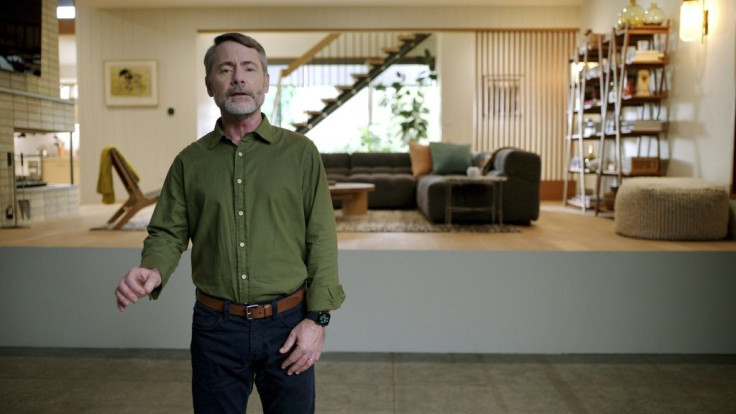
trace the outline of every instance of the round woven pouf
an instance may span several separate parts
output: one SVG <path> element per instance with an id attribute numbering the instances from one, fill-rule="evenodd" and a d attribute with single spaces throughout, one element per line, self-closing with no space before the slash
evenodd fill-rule
<path id="1" fill-rule="evenodd" d="M 640 238 L 662 240 L 717 240 L 725 238 L 728 233 L 729 209 L 729 197 L 726 189 L 703 180 L 694 178 L 657 177 L 643 177 L 624 180 L 617 193 L 615 203 L 615 231 L 621 235 Z"/>

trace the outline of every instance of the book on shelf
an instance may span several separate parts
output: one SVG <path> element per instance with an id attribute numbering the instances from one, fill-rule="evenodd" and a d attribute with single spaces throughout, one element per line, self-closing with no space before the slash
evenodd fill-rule
<path id="1" fill-rule="evenodd" d="M 659 63 L 663 62 L 665 57 L 664 53 L 657 50 L 630 50 L 627 56 L 626 60 L 627 64 L 638 63 Z"/>

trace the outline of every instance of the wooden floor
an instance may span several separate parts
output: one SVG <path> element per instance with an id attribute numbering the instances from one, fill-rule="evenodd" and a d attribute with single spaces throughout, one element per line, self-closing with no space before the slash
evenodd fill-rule
<path id="1" fill-rule="evenodd" d="M 655 251 L 736 251 L 736 240 L 701 242 L 658 241 L 634 239 L 617 235 L 614 230 L 614 222 L 611 218 L 597 217 L 591 214 L 582 214 L 579 210 L 563 206 L 558 202 L 544 202 L 539 220 L 527 227 L 520 227 L 521 233 L 486 234 L 470 233 L 339 233 L 339 249 L 351 250 L 487 250 L 556 251 L 617 251 L 626 250 Z M 80 206 L 79 214 L 35 223 L 29 228 L 18 229 L 8 228 L 0 230 L 0 247 L 115 247 L 140 248 L 146 233 L 142 231 L 91 231 L 91 227 L 101 227 L 119 206 L 97 205 Z"/>

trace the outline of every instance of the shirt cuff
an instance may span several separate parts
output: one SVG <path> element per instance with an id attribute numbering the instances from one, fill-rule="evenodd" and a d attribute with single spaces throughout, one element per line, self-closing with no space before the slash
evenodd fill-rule
<path id="1" fill-rule="evenodd" d="M 336 286 L 320 287 L 309 287 L 307 291 L 307 311 L 331 311 L 339 308 L 345 299 L 345 294 L 341 285 L 334 285 Z"/>

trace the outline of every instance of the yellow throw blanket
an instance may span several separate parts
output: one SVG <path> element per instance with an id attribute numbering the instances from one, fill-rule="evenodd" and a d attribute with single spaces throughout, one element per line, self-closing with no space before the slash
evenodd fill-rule
<path id="1" fill-rule="evenodd" d="M 102 194 L 102 202 L 105 204 L 112 204 L 116 201 L 114 192 L 112 171 L 113 167 L 112 162 L 112 158 L 110 154 L 110 150 L 116 147 L 112 146 L 104 147 L 101 153 L 99 173 L 97 187 L 97 193 Z M 127 161 L 120 151 L 117 151 L 123 162 L 131 173 L 135 181 L 138 182 L 139 178 L 137 174 Z"/>

